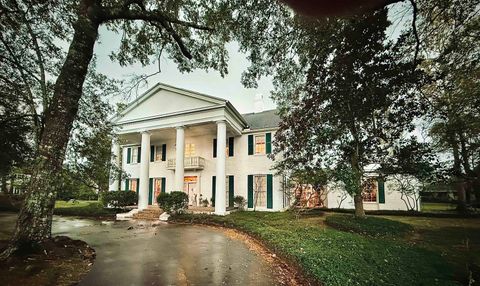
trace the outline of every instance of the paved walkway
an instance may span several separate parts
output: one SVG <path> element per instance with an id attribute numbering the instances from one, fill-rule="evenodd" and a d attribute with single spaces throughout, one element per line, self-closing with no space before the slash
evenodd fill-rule
<path id="1" fill-rule="evenodd" d="M 164 224 L 153 227 L 148 223 L 99 221 L 66 217 L 55 217 L 53 231 L 55 235 L 66 235 L 72 238 L 84 240 L 96 250 L 97 258 L 91 270 L 79 285 L 275 285 L 275 280 L 270 267 L 263 259 L 248 249 L 244 243 L 227 237 L 220 231 L 210 228 L 194 226 Z M 0 213 L 0 230 L 12 229 L 12 214 L 7 215 Z"/>

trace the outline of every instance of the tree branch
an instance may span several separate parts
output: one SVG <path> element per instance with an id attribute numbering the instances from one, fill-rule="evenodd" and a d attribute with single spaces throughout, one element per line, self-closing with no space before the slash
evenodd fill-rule
<path id="1" fill-rule="evenodd" d="M 416 25 L 416 22 L 418 14 L 418 8 L 416 3 L 415 0 L 410 0 L 413 10 L 412 29 L 414 34 L 416 43 L 415 48 L 414 57 L 413 64 L 414 62 L 413 69 L 415 70 L 417 64 L 417 60 L 419 52 L 420 46 L 420 41 Z"/>
<path id="2" fill-rule="evenodd" d="M 173 28 L 170 24 L 170 23 L 163 21 L 160 22 L 160 26 L 157 22 L 149 21 L 150 24 L 160 29 L 164 28 L 172 37 L 174 39 L 183 55 L 189 59 L 193 58 L 190 52 L 183 42 L 181 38 Z"/>
<path id="3" fill-rule="evenodd" d="M 173 18 L 170 17 L 161 11 L 159 10 L 146 11 L 142 0 L 127 0 L 122 8 L 114 7 L 102 9 L 100 18 L 102 22 L 117 20 L 143 20 L 160 29 L 165 29 L 178 45 L 181 52 L 186 58 L 191 59 L 193 58 L 190 52 L 179 35 L 172 26 L 172 24 L 180 25 L 182 26 L 199 30 L 209 31 L 213 31 L 214 29 L 210 27 L 201 25 L 194 23 Z M 127 9 L 132 4 L 138 4 L 142 9 L 142 11 L 138 11 Z"/>
<path id="4" fill-rule="evenodd" d="M 128 11 L 129 6 L 133 4 L 137 4 L 144 12 L 146 10 L 145 6 L 142 0 L 125 0 L 123 7 L 127 9 Z"/>
<path id="5" fill-rule="evenodd" d="M 141 20 L 145 21 L 161 23 L 162 21 L 187 27 L 197 29 L 197 30 L 214 31 L 214 29 L 210 27 L 198 24 L 169 17 L 169 16 L 159 10 L 145 11 L 140 11 L 128 10 L 121 8 L 103 8 L 101 14 L 101 19 L 103 22 L 107 21 L 118 20 Z"/>

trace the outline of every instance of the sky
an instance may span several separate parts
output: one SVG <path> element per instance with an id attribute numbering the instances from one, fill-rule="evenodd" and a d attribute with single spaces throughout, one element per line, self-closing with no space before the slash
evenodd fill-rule
<path id="1" fill-rule="evenodd" d="M 238 52 L 238 43 L 230 43 L 227 47 L 230 57 L 228 67 L 228 73 L 223 79 L 217 71 L 196 70 L 190 73 L 182 73 L 177 70 L 176 64 L 165 58 L 161 58 L 161 73 L 158 74 L 148 79 L 148 84 L 143 86 L 138 89 L 138 93 L 127 100 L 130 101 L 134 100 L 135 96 L 139 96 L 150 87 L 159 82 L 178 87 L 226 99 L 230 101 L 237 109 L 241 113 L 248 113 L 254 111 L 254 99 L 257 94 L 263 94 L 264 110 L 274 109 L 275 105 L 270 98 L 270 92 L 274 88 L 270 78 L 263 78 L 258 83 L 258 88 L 245 88 L 240 81 L 242 72 L 249 66 L 249 62 L 246 58 L 246 55 Z M 158 62 L 144 67 L 140 64 L 137 64 L 125 67 L 121 67 L 117 62 L 112 62 L 109 57 L 110 53 L 118 49 L 121 37 L 119 34 L 109 31 L 105 28 L 101 28 L 99 40 L 95 47 L 95 53 L 97 60 L 97 71 L 118 79 L 127 79 L 133 74 L 151 74 L 158 71 Z M 117 100 L 125 100 L 122 97 Z"/>
<path id="2" fill-rule="evenodd" d="M 226 99 L 230 101 L 237 109 L 241 113 L 247 113 L 256 111 L 255 106 L 255 97 L 262 94 L 264 110 L 275 109 L 275 104 L 270 98 L 270 94 L 273 89 L 272 78 L 270 77 L 262 78 L 258 83 L 258 88 L 245 88 L 240 81 L 242 72 L 246 70 L 249 65 L 246 55 L 238 51 L 238 43 L 230 43 L 227 47 L 229 54 L 228 73 L 223 79 L 217 71 L 196 70 L 190 73 L 181 73 L 177 70 L 176 65 L 165 57 L 161 59 L 161 73 L 149 78 L 148 84 L 140 87 L 130 98 L 121 97 L 114 100 L 128 102 L 135 100 L 135 96 L 139 96 L 145 91 L 159 82 L 170 85 Z M 109 57 L 112 51 L 117 50 L 120 43 L 121 35 L 108 30 L 104 27 L 100 27 L 99 40 L 95 47 L 95 53 L 97 61 L 97 71 L 114 78 L 128 80 L 134 74 L 151 74 L 158 71 L 158 62 L 144 67 L 138 64 L 125 67 L 121 67 L 117 62 L 112 62 Z M 409 22 L 408 18 L 398 16 L 404 14 L 405 5 L 393 5 L 389 12 L 389 16 L 392 24 L 386 34 L 391 38 L 396 38 L 400 32 L 403 25 Z"/>

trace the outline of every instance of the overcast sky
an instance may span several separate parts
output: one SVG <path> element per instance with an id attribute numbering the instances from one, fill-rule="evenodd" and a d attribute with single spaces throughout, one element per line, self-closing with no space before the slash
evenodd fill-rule
<path id="1" fill-rule="evenodd" d="M 254 112 L 254 99 L 256 94 L 263 94 L 264 100 L 264 105 L 266 109 L 274 109 L 275 105 L 269 97 L 270 92 L 273 88 L 270 77 L 260 80 L 257 89 L 246 89 L 240 82 L 242 72 L 248 67 L 249 63 L 244 54 L 238 52 L 238 45 L 232 42 L 228 47 L 229 57 L 228 74 L 223 79 L 218 72 L 213 71 L 207 72 L 203 70 L 196 70 L 190 73 L 180 73 L 177 69 L 176 64 L 170 61 L 164 57 L 161 61 L 161 73 L 154 76 L 148 79 L 149 84 L 140 88 L 138 95 L 140 95 L 150 87 L 159 82 L 199 92 L 229 100 L 242 113 Z M 156 63 L 143 67 L 139 64 L 126 67 L 122 67 L 116 62 L 112 62 L 109 57 L 110 52 L 118 48 L 120 41 L 120 35 L 114 33 L 104 28 L 101 28 L 99 41 L 95 47 L 95 52 L 97 59 L 97 71 L 119 79 L 127 79 L 133 74 L 151 74 L 158 71 L 158 64 Z M 135 98 L 130 98 L 129 101 L 133 100 Z"/>
<path id="2" fill-rule="evenodd" d="M 264 78 L 260 80 L 256 89 L 247 89 L 240 82 L 242 72 L 248 67 L 249 63 L 244 54 L 238 52 L 238 45 L 232 42 L 228 47 L 229 56 L 228 73 L 223 79 L 219 73 L 214 71 L 208 72 L 201 70 L 196 70 L 190 73 L 180 73 L 177 69 L 175 64 L 165 58 L 161 59 L 161 73 L 149 78 L 149 84 L 138 89 L 138 96 L 157 83 L 160 82 L 178 87 L 195 91 L 222 98 L 229 100 L 242 113 L 253 112 L 255 95 L 262 94 L 264 99 L 264 105 L 265 109 L 274 109 L 275 105 L 270 98 L 270 93 L 273 89 L 273 85 L 270 78 Z M 144 68 L 139 64 L 126 67 L 122 67 L 117 63 L 110 60 L 109 55 L 112 51 L 117 50 L 120 42 L 121 36 L 110 31 L 103 27 L 100 30 L 100 37 L 95 47 L 95 52 L 97 59 L 97 71 L 118 79 L 126 79 L 133 74 L 150 74 L 158 71 L 158 66 L 157 62 Z M 396 37 L 400 31 L 403 24 L 408 23 L 408 19 L 397 16 L 404 9 L 405 5 L 398 5 L 391 9 L 389 14 L 393 24 L 387 33 L 391 37 Z M 135 98 L 129 98 L 129 102 Z M 124 100 L 126 99 L 120 98 L 117 100 Z"/>

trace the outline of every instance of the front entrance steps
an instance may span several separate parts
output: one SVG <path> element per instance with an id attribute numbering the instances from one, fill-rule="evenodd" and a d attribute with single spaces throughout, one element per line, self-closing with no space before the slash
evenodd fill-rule
<path id="1" fill-rule="evenodd" d="M 133 219 L 144 220 L 158 220 L 160 216 L 163 212 L 163 210 L 159 208 L 159 207 L 155 205 L 150 205 L 152 206 L 148 206 L 148 208 L 137 212 L 138 213 L 133 214 Z"/>

